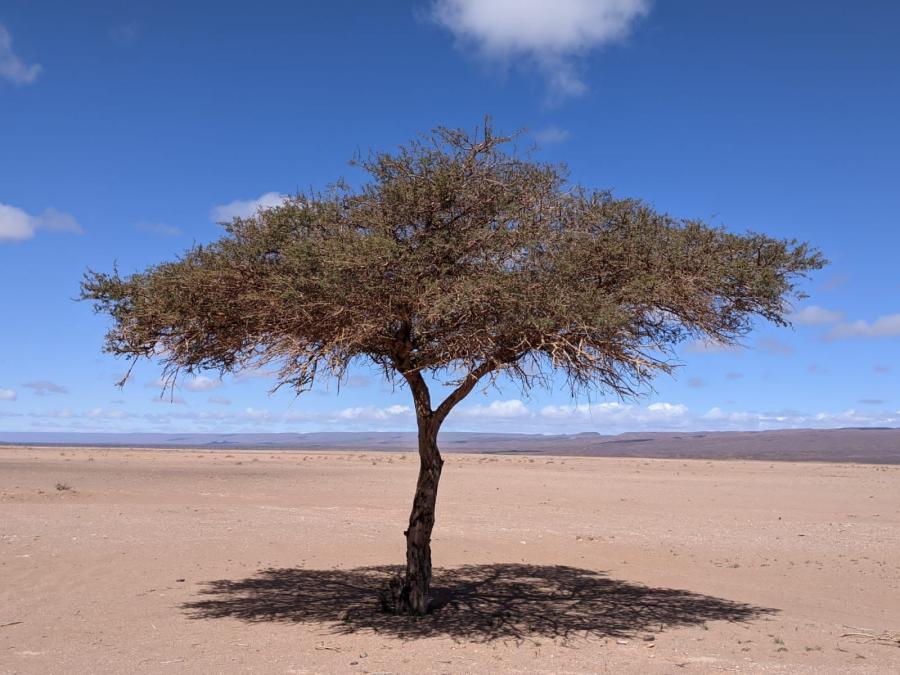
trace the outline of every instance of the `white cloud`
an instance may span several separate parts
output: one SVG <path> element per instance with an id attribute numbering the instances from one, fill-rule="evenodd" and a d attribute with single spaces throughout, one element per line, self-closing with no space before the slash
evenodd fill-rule
<path id="1" fill-rule="evenodd" d="M 715 406 L 707 412 L 698 422 L 706 424 L 705 428 L 712 430 L 757 430 L 791 428 L 832 428 L 882 426 L 894 426 L 900 423 L 900 411 L 867 414 L 851 409 L 835 412 L 804 413 L 797 411 L 755 412 L 726 412 Z"/>
<path id="2" fill-rule="evenodd" d="M 554 126 L 550 126 L 534 132 L 533 136 L 539 145 L 550 145 L 564 142 L 570 138 L 570 131 Z"/>
<path id="3" fill-rule="evenodd" d="M 208 402 L 218 405 L 231 405 L 231 400 L 225 397 L 219 396 L 211 396 L 208 398 Z"/>
<path id="4" fill-rule="evenodd" d="M 435 0 L 432 6 L 433 20 L 451 31 L 462 44 L 472 47 L 487 61 L 504 65 L 512 63 L 526 63 L 537 68 L 546 80 L 552 93 L 558 96 L 578 96 L 588 89 L 577 72 L 576 60 L 590 51 L 621 40 L 628 36 L 636 20 L 649 12 L 650 0 Z"/>
<path id="5" fill-rule="evenodd" d="M 287 197 L 277 192 L 267 192 L 256 199 L 246 200 L 236 200 L 226 204 L 214 207 L 210 213 L 210 219 L 217 223 L 229 223 L 235 218 L 247 218 L 255 215 L 261 209 L 269 208 L 280 205 Z"/>
<path id="6" fill-rule="evenodd" d="M 223 383 L 221 380 L 210 378 L 206 376 L 200 375 L 185 383 L 184 387 L 190 391 L 198 392 L 201 391 L 207 391 L 221 387 Z"/>
<path id="7" fill-rule="evenodd" d="M 547 405 L 540 410 L 539 415 L 544 418 L 551 420 L 557 419 L 568 420 L 574 418 L 585 418 L 589 416 L 591 406 L 584 404 L 565 404 L 563 405 Z M 624 406 L 618 403 L 607 403 L 603 404 L 598 404 L 595 408 L 617 409 Z"/>
<path id="8" fill-rule="evenodd" d="M 604 432 L 661 428 L 679 428 L 688 421 L 689 411 L 685 405 L 665 402 L 658 402 L 643 406 L 618 402 L 606 402 L 598 404 L 551 405 L 543 407 L 538 414 L 539 422 L 556 425 L 574 426 L 576 431 L 590 429 Z"/>
<path id="9" fill-rule="evenodd" d="M 126 419 L 132 416 L 127 411 L 116 409 L 111 410 L 100 407 L 96 407 L 87 413 L 86 417 L 90 419 L 102 419 L 117 420 Z"/>
<path id="10" fill-rule="evenodd" d="M 495 401 L 488 405 L 458 409 L 449 416 L 446 430 L 516 432 L 567 434 L 592 431 L 607 434 L 661 431 L 745 431 L 792 428 L 822 428 L 900 426 L 900 412 L 885 409 L 862 412 L 852 408 L 835 412 L 769 411 L 731 411 L 718 407 L 696 412 L 679 403 L 659 402 L 643 405 L 614 402 L 593 404 L 550 405 L 531 410 L 519 400 Z M 412 409 L 404 404 L 383 407 L 367 406 L 322 411 L 294 410 L 279 412 L 249 407 L 239 412 L 198 410 L 177 406 L 164 407 L 153 413 L 137 413 L 99 407 L 84 411 L 66 409 L 24 413 L 0 413 L 2 417 L 27 417 L 35 420 L 35 429 L 133 431 L 166 430 L 185 432 L 238 432 L 258 429 L 273 432 L 318 430 L 339 431 L 415 430 L 415 419 Z M 873 400 L 864 400 L 864 404 L 872 408 L 879 404 Z"/>
<path id="11" fill-rule="evenodd" d="M 0 388 L 0 400 L 5 401 L 13 401 L 17 399 L 17 393 L 15 390 L 11 389 Z"/>
<path id="12" fill-rule="evenodd" d="M 834 323 L 841 321 L 844 317 L 844 313 L 837 311 L 830 310 L 814 305 L 806 307 L 791 315 L 789 318 L 792 322 L 798 325 L 822 325 Z"/>
<path id="13" fill-rule="evenodd" d="M 26 64 L 14 53 L 12 45 L 12 36 L 4 26 L 0 23 L 0 76 L 15 84 L 30 84 L 34 82 L 42 71 L 42 66 L 38 64 Z"/>
<path id="14" fill-rule="evenodd" d="M 13 241 L 31 239 L 38 230 L 63 231 L 81 234 L 83 231 L 71 214 L 62 213 L 50 207 L 37 216 L 32 216 L 25 211 L 16 207 L 0 203 L 0 241 Z"/>
<path id="15" fill-rule="evenodd" d="M 360 421 L 383 421 L 391 418 L 411 416 L 412 411 L 411 407 L 404 405 L 393 405 L 385 408 L 378 408 L 374 406 L 354 407 L 341 410 L 337 412 L 335 416 L 338 419 Z"/>
<path id="16" fill-rule="evenodd" d="M 900 336 L 900 313 L 880 316 L 872 323 L 862 320 L 837 324 L 825 337 L 832 339 L 837 339 L 858 337 L 869 338 Z"/>
<path id="17" fill-rule="evenodd" d="M 704 413 L 696 413 L 684 405 L 661 402 L 644 406 L 614 402 L 593 405 L 545 406 L 534 420 L 534 426 L 540 431 L 547 431 L 551 427 L 562 427 L 563 434 L 589 430 L 604 433 L 677 430 L 694 431 L 730 431 L 793 428 L 835 428 L 853 426 L 894 426 L 900 423 L 900 411 L 864 414 L 852 409 L 837 412 L 761 411 L 726 411 L 719 407 L 714 407 Z"/>
<path id="18" fill-rule="evenodd" d="M 668 418 L 681 417 L 688 413 L 688 408 L 682 404 L 672 404 L 664 402 L 659 402 L 647 405 L 647 411 L 656 415 L 663 416 Z"/>
<path id="19" fill-rule="evenodd" d="M 501 400 L 494 401 L 487 405 L 479 405 L 463 407 L 458 410 L 456 414 L 457 419 L 462 418 L 472 418 L 505 419 L 526 417 L 531 415 L 529 410 L 522 401 L 515 399 L 503 401 Z"/>
<path id="20" fill-rule="evenodd" d="M 316 423 L 316 424 L 351 423 L 355 425 L 368 423 L 373 424 L 377 427 L 386 424 L 395 424 L 399 422 L 403 426 L 414 422 L 413 410 L 409 405 L 394 405 L 384 407 L 370 406 L 360 406 L 328 411 L 290 411 L 278 416 L 281 420 L 289 422 Z"/>

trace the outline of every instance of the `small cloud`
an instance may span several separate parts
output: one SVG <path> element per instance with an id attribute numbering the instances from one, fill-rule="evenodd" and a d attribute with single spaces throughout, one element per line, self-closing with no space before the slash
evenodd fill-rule
<path id="1" fill-rule="evenodd" d="M 872 398 L 859 399 L 859 403 L 867 405 L 883 405 L 887 402 L 882 399 Z"/>
<path id="2" fill-rule="evenodd" d="M 733 345 L 707 339 L 695 340 L 686 345 L 685 351 L 689 353 L 718 353 L 739 351 L 741 347 L 737 345 Z"/>
<path id="3" fill-rule="evenodd" d="M 42 72 L 42 66 L 38 64 L 26 64 L 13 50 L 13 43 L 11 35 L 4 25 L 0 24 L 0 77 L 14 84 L 19 85 L 32 84 Z"/>
<path id="4" fill-rule="evenodd" d="M 462 418 L 498 418 L 503 419 L 525 417 L 529 416 L 530 412 L 523 402 L 517 399 L 502 401 L 494 401 L 487 405 L 478 405 L 461 408 L 455 416 L 457 419 Z"/>
<path id="5" fill-rule="evenodd" d="M 728 372 L 725 376 L 727 380 L 731 380 L 732 381 L 740 379 L 744 377 L 743 373 L 737 372 Z"/>
<path id="6" fill-rule="evenodd" d="M 17 398 L 17 392 L 12 389 L 0 388 L 0 401 L 15 401 Z"/>
<path id="7" fill-rule="evenodd" d="M 34 216 L 21 209 L 10 205 L 0 204 L 0 241 L 15 241 L 26 240 L 34 237 L 38 230 L 59 231 L 81 234 L 84 232 L 73 216 L 58 211 L 52 208 L 45 209 L 40 215 Z"/>
<path id="8" fill-rule="evenodd" d="M 278 371 L 262 368 L 248 368 L 236 372 L 234 376 L 236 381 L 240 381 L 256 379 L 267 379 L 276 376 Z"/>
<path id="9" fill-rule="evenodd" d="M 109 29 L 109 33 L 110 39 L 116 44 L 122 46 L 131 46 L 137 43 L 139 35 L 139 30 L 137 22 L 129 22 L 116 25 Z"/>
<path id="10" fill-rule="evenodd" d="M 183 397 L 177 396 L 159 396 L 151 399 L 150 400 L 155 403 L 174 404 L 181 405 L 185 405 L 186 401 Z"/>
<path id="11" fill-rule="evenodd" d="M 862 320 L 837 324 L 825 337 L 829 339 L 843 339 L 857 337 L 868 338 L 889 337 L 900 336 L 900 314 L 892 314 L 879 317 L 872 323 Z"/>
<path id="12" fill-rule="evenodd" d="M 336 419 L 342 420 L 359 421 L 383 421 L 398 418 L 405 418 L 411 416 L 412 410 L 409 406 L 403 405 L 392 405 L 384 408 L 378 408 L 374 406 L 353 407 L 344 409 L 339 411 L 335 414 Z"/>
<path id="13" fill-rule="evenodd" d="M 689 412 L 687 406 L 680 404 L 673 404 L 665 402 L 659 402 L 648 405 L 646 409 L 650 412 L 663 415 L 669 417 L 678 417 L 686 415 Z"/>
<path id="14" fill-rule="evenodd" d="M 160 223 L 141 223 L 136 226 L 137 229 L 144 232 L 159 236 L 168 237 L 176 237 L 182 235 L 182 231 L 177 227 Z"/>
<path id="15" fill-rule="evenodd" d="M 886 374 L 892 372 L 892 366 L 885 364 L 877 364 L 873 367 L 873 371 L 877 374 Z"/>
<path id="16" fill-rule="evenodd" d="M 23 386 L 32 390 L 36 395 L 41 396 L 56 394 L 67 394 L 69 393 L 67 388 L 51 381 L 43 380 L 24 383 Z"/>
<path id="17" fill-rule="evenodd" d="M 538 144 L 543 146 L 561 143 L 569 139 L 571 135 L 569 131 L 555 126 L 551 126 L 532 133 Z"/>
<path id="18" fill-rule="evenodd" d="M 434 0 L 431 6 L 431 16 L 435 23 L 449 30 L 463 48 L 472 49 L 483 61 L 503 67 L 512 64 L 535 68 L 545 80 L 551 94 L 557 98 L 581 95 L 588 90 L 578 71 L 578 61 L 591 51 L 621 41 L 629 35 L 635 22 L 649 12 L 651 0 L 489 0 Z"/>
<path id="19" fill-rule="evenodd" d="M 247 200 L 236 200 L 226 204 L 214 207 L 210 212 L 211 221 L 217 223 L 229 223 L 236 218 L 248 218 L 254 216 L 259 210 L 281 205 L 287 197 L 277 192 L 268 192 L 255 199 Z"/>
<path id="20" fill-rule="evenodd" d="M 757 343 L 757 348 L 765 352 L 778 355 L 791 355 L 795 350 L 788 344 L 780 340 L 772 338 L 765 338 L 759 340 Z"/>
<path id="21" fill-rule="evenodd" d="M 105 409 L 101 407 L 95 407 L 84 416 L 90 419 L 102 419 L 117 420 L 126 419 L 132 416 L 127 411 L 114 409 L 113 410 Z"/>
<path id="22" fill-rule="evenodd" d="M 38 218 L 38 227 L 44 229 L 52 231 L 67 232 L 78 234 L 83 234 L 83 230 L 72 215 L 58 211 L 52 207 L 44 210 Z"/>
<path id="23" fill-rule="evenodd" d="M 807 371 L 811 374 L 828 374 L 830 370 L 818 364 L 811 364 L 807 367 Z"/>
<path id="24" fill-rule="evenodd" d="M 830 310 L 814 305 L 803 308 L 789 317 L 792 322 L 799 325 L 822 325 L 834 323 L 841 321 L 844 317 L 844 313 L 837 311 Z"/>
<path id="25" fill-rule="evenodd" d="M 227 398 L 220 396 L 211 396 L 208 398 L 208 402 L 213 404 L 220 405 L 231 405 L 231 400 Z"/>
<path id="26" fill-rule="evenodd" d="M 187 382 L 184 386 L 187 390 L 196 392 L 201 391 L 207 391 L 221 387 L 223 383 L 221 380 L 210 378 L 206 376 L 200 375 Z"/>
<path id="27" fill-rule="evenodd" d="M 688 386 L 694 388 L 701 388 L 706 386 L 706 382 L 702 379 L 697 377 L 693 377 L 688 380 Z"/>

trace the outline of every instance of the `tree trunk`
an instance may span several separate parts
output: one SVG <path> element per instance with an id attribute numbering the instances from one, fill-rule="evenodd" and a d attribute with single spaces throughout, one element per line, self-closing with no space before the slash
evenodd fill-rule
<path id="1" fill-rule="evenodd" d="M 427 613 L 432 569 L 430 540 L 434 523 L 437 492 L 443 461 L 437 446 L 438 421 L 431 415 L 418 417 L 418 442 L 420 465 L 415 495 L 408 528 L 404 533 L 407 543 L 407 562 L 405 574 L 392 580 L 389 585 L 387 608 L 396 613 L 419 616 Z"/>

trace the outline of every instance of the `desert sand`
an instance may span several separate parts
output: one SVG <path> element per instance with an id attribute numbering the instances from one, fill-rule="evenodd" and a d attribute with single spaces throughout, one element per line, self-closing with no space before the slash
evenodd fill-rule
<path id="1" fill-rule="evenodd" d="M 391 566 L 404 561 L 403 531 L 415 481 L 416 458 L 408 453 L 271 453 L 0 447 L 0 673 L 463 673 L 900 672 L 900 466 L 732 461 L 447 455 L 433 543 L 436 611 L 419 621 L 380 614 L 376 594 Z"/>

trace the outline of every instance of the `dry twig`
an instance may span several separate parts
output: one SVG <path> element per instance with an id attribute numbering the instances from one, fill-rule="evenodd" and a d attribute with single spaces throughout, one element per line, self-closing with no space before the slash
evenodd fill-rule
<path id="1" fill-rule="evenodd" d="M 890 646 L 900 647 L 900 632 L 894 631 L 884 631 L 880 632 L 870 629 L 845 625 L 844 627 L 852 630 L 853 632 L 844 633 L 840 637 L 857 637 L 859 641 L 867 643 L 873 642 Z"/>

